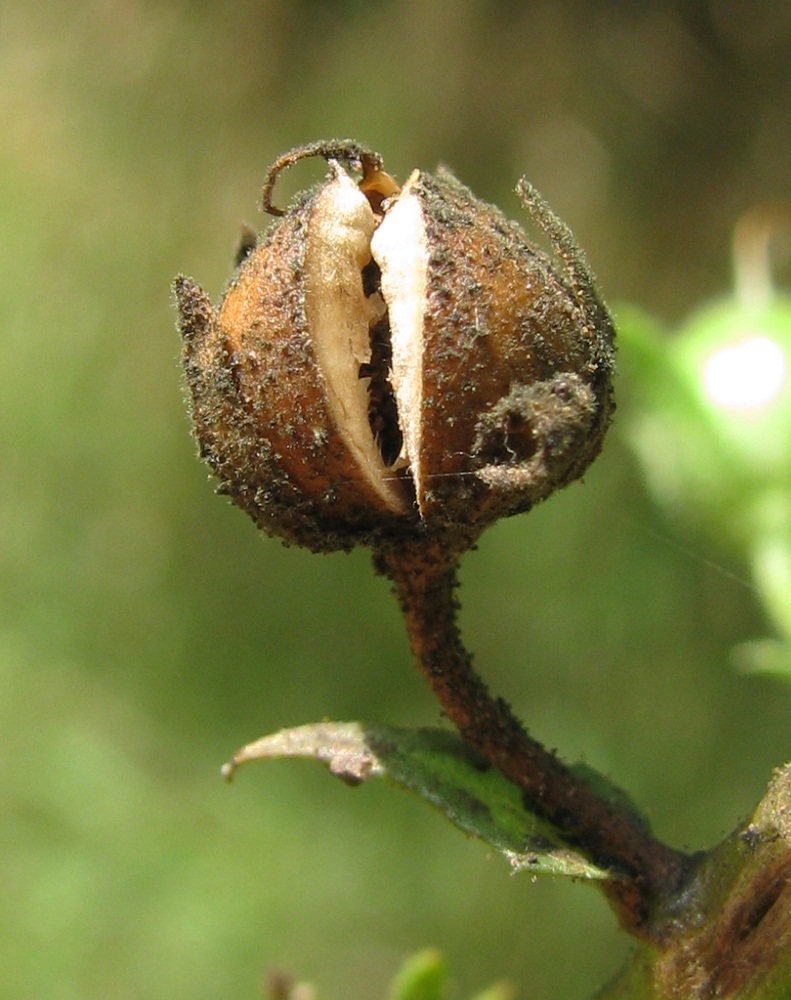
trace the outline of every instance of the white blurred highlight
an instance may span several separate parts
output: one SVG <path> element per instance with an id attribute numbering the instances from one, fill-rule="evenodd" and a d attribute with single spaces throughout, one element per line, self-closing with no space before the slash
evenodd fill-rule
<path id="1" fill-rule="evenodd" d="M 786 384 L 788 375 L 785 355 L 781 347 L 773 340 L 765 336 L 758 335 L 744 340 L 734 345 L 722 348 L 710 355 L 703 368 L 703 383 L 707 396 L 716 404 L 726 409 L 753 410 L 762 408 L 774 401 Z"/>

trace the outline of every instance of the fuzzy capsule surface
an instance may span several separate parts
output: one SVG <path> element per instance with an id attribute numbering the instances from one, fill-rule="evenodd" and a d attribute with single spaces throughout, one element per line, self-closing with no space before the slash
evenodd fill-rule
<path id="1" fill-rule="evenodd" d="M 323 155 L 330 165 L 327 179 L 301 196 L 244 257 L 216 309 L 197 283 L 180 276 L 175 285 L 195 438 L 221 487 L 264 531 L 320 552 L 423 536 L 457 538 L 462 549 L 495 519 L 524 511 L 581 475 L 600 450 L 612 409 L 613 327 L 570 232 L 529 187 L 521 186 L 523 202 L 551 240 L 554 259 L 537 248 L 518 227 L 448 174 L 415 171 L 401 187 L 381 169 L 381 157 L 349 142 L 317 143 L 283 156 L 269 172 L 264 204 L 274 212 L 269 199 L 279 169 L 310 155 Z M 344 160 L 363 174 L 359 182 L 344 166 Z"/>

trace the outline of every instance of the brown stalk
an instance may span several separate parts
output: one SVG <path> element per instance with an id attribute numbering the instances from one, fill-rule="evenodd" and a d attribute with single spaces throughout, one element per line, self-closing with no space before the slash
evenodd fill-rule
<path id="1" fill-rule="evenodd" d="M 613 875 L 604 888 L 623 926 L 629 932 L 659 944 L 669 928 L 663 913 L 678 895 L 692 858 L 654 838 L 642 820 L 622 805 L 597 794 L 555 755 L 530 736 L 504 700 L 492 696 L 473 668 L 471 657 L 462 642 L 456 620 L 458 607 L 454 594 L 457 583 L 458 554 L 448 552 L 439 542 L 432 544 L 423 541 L 384 548 L 375 554 L 377 569 L 391 579 L 405 617 L 409 639 L 419 668 L 449 718 L 461 735 L 510 781 L 523 791 L 525 807 L 553 824 L 567 844 Z"/>

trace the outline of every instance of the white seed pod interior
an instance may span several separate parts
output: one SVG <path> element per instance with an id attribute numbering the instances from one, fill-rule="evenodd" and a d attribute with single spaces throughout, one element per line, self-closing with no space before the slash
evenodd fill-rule
<path id="1" fill-rule="evenodd" d="M 374 233 L 371 243 L 371 253 L 381 271 L 381 292 L 388 310 L 392 354 L 391 379 L 396 401 L 399 423 L 404 439 L 403 457 L 411 471 L 419 508 L 423 490 L 419 459 L 421 446 L 422 414 L 423 323 L 428 279 L 428 257 L 425 222 L 421 205 L 414 192 L 414 185 L 420 175 L 415 171 L 396 200 L 389 206 L 384 219 Z"/>
<path id="2" fill-rule="evenodd" d="M 305 312 L 318 365 L 327 383 L 329 408 L 341 435 L 363 474 L 391 510 L 400 512 L 404 507 L 403 491 L 397 489 L 374 438 L 369 419 L 369 395 L 366 380 L 360 377 L 360 369 L 371 362 L 370 330 L 387 312 L 380 294 L 365 295 L 361 274 L 371 258 L 371 238 L 376 228 L 376 220 L 370 203 L 358 186 L 340 166 L 333 164 L 334 177 L 319 192 L 309 221 L 305 257 Z"/>

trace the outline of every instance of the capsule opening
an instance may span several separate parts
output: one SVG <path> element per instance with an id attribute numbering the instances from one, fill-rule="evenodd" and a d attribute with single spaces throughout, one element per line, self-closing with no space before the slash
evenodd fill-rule
<path id="1" fill-rule="evenodd" d="M 368 380 L 368 417 L 371 430 L 385 465 L 392 468 L 397 462 L 402 452 L 403 437 L 399 423 L 398 408 L 390 377 L 392 358 L 391 333 L 388 311 L 372 326 L 369 332 L 371 353 L 370 360 L 360 365 L 358 373 L 359 378 Z M 362 270 L 363 291 L 367 298 L 381 293 L 381 270 L 372 258 Z"/>

